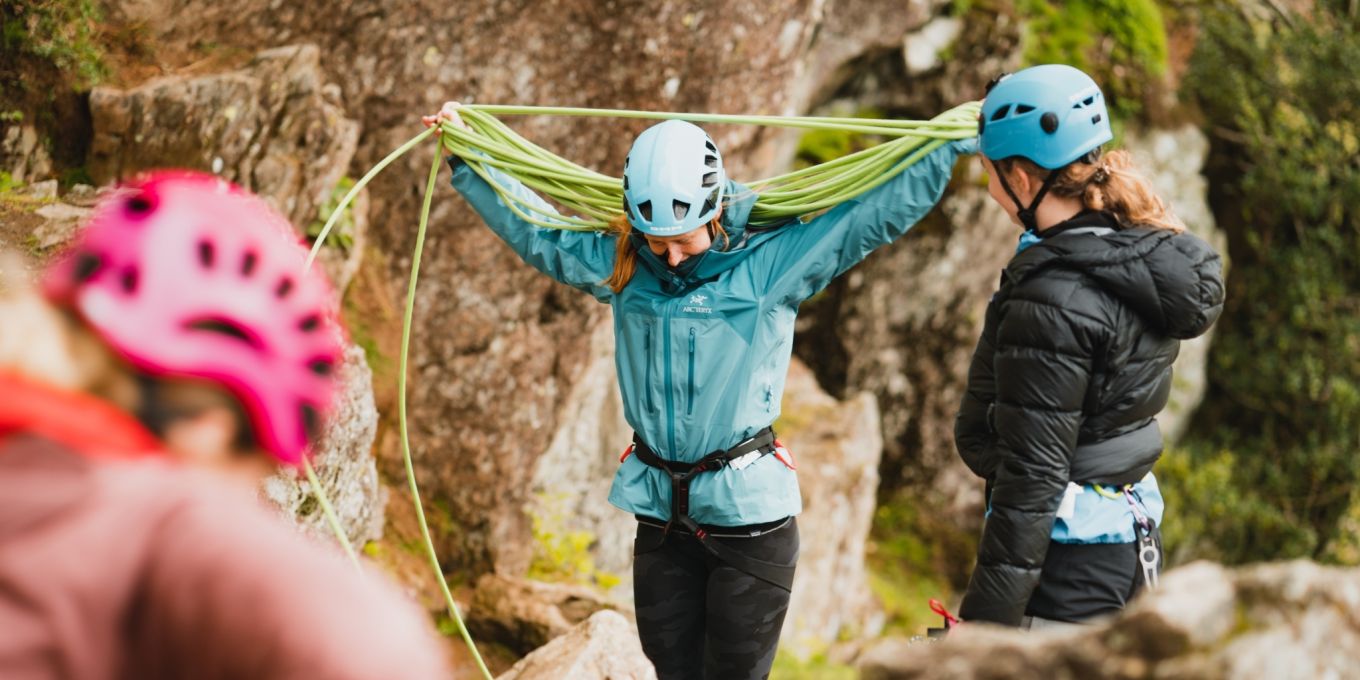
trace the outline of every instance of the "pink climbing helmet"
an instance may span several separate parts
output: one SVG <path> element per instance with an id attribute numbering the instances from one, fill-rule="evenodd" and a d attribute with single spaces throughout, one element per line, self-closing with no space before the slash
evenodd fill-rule
<path id="1" fill-rule="evenodd" d="M 50 298 L 74 308 L 107 343 L 140 370 L 157 377 L 202 379 L 221 385 L 240 400 L 261 446 L 284 463 L 298 464 L 330 408 L 337 384 L 333 376 L 342 356 L 343 332 L 335 316 L 335 298 L 326 277 L 317 270 L 303 271 L 307 253 L 289 222 L 257 197 L 231 183 L 210 175 L 185 171 L 157 171 L 122 184 L 99 203 L 89 223 L 47 273 L 44 287 Z"/>

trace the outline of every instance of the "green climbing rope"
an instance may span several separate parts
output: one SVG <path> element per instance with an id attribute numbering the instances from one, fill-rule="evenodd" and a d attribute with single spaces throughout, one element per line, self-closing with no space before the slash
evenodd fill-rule
<path id="1" fill-rule="evenodd" d="M 303 468 L 314 497 L 318 500 L 328 524 L 345 553 L 357 569 L 359 565 L 357 556 L 349 540 L 340 523 L 327 494 L 318 479 L 309 458 L 303 457 Z"/>
<path id="2" fill-rule="evenodd" d="M 406 413 L 406 390 L 411 322 L 413 317 L 415 294 L 433 194 L 442 157 L 440 153 L 436 152 L 428 177 L 417 233 L 415 249 L 413 254 L 404 313 L 398 377 L 398 411 L 403 457 L 408 484 L 430 565 L 437 577 L 446 606 L 461 636 L 470 650 L 485 680 L 493 679 L 466 627 L 443 572 L 431 537 L 416 481 L 409 440 L 408 420 Z"/>
<path id="3" fill-rule="evenodd" d="M 622 180 L 589 169 L 562 158 L 526 140 L 494 116 L 499 115 L 563 115 L 665 120 L 678 119 L 707 123 L 740 124 L 865 133 L 888 137 L 887 141 L 851 155 L 748 184 L 758 195 L 749 220 L 753 226 L 770 226 L 832 207 L 886 182 L 901 171 L 950 141 L 976 137 L 979 102 L 968 102 L 929 120 L 882 120 L 824 117 L 723 115 L 559 107 L 468 105 L 461 107 L 460 114 L 468 129 L 446 122 L 438 129 L 444 150 L 460 156 L 474 172 L 489 180 L 489 168 L 496 168 L 576 214 L 560 216 L 520 197 L 493 181 L 489 183 L 513 213 L 530 224 L 549 228 L 590 231 L 606 229 L 609 221 L 622 214 Z M 353 197 L 384 168 L 435 132 L 433 128 L 423 131 L 384 158 L 351 188 L 317 236 L 308 265 Z"/>
<path id="4" fill-rule="evenodd" d="M 757 125 L 867 133 L 890 138 L 886 142 L 841 159 L 750 183 L 758 196 L 750 218 L 752 226 L 769 226 L 832 207 L 879 185 L 949 141 L 976 136 L 979 105 L 971 101 L 928 121 L 915 121 L 668 113 L 552 107 L 494 106 L 467 105 L 459 110 L 467 129 L 448 122 L 441 124 L 445 149 L 463 159 L 472 170 L 484 178 L 518 217 L 538 226 L 574 230 L 605 230 L 610 220 L 622 214 L 622 181 L 564 160 L 518 135 L 493 115 L 588 115 L 626 118 L 681 119 L 697 122 Z M 563 216 L 520 197 L 491 179 L 487 168 L 497 168 L 581 217 Z"/>

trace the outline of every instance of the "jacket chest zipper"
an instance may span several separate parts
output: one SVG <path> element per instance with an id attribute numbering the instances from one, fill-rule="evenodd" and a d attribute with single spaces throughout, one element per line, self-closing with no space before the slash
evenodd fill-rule
<path id="1" fill-rule="evenodd" d="M 652 330 L 649 324 L 644 329 L 644 337 L 645 379 L 646 407 L 649 412 L 655 412 L 655 406 L 652 391 L 652 385 L 653 381 L 652 370 L 653 359 L 652 354 Z"/>
<path id="2" fill-rule="evenodd" d="M 670 458 L 676 455 L 676 434 L 672 371 L 671 338 L 671 322 L 672 302 L 666 302 L 662 327 L 664 335 L 663 342 L 663 355 L 664 363 L 663 386 L 664 390 L 666 415 L 668 427 L 669 447 L 668 451 Z"/>
<path id="3" fill-rule="evenodd" d="M 694 389 L 696 354 L 696 329 L 692 327 L 689 330 L 689 342 L 688 346 L 689 352 L 688 376 L 687 389 L 687 415 L 693 415 L 694 397 Z"/>

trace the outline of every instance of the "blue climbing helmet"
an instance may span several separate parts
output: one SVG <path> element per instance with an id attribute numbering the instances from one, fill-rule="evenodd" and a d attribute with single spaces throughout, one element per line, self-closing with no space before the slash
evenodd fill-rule
<path id="1" fill-rule="evenodd" d="M 1031 67 L 1000 79 L 987 93 L 979 122 L 981 153 L 992 161 L 1019 156 L 1027 159 L 1048 170 L 1055 170 L 1083 158 L 1113 138 L 1104 96 L 1095 81 L 1082 71 L 1067 65 L 1052 64 Z"/>
<path id="2" fill-rule="evenodd" d="M 1012 75 L 1001 77 L 989 87 L 979 118 L 980 150 L 985 157 L 994 161 L 1017 157 L 1025 158 L 1050 171 L 1028 206 L 1021 202 L 1003 173 L 998 178 L 1002 187 L 1017 206 L 1017 216 L 1028 233 L 1037 238 L 1037 209 L 1058 176 L 1057 170 L 1077 161 L 1096 162 L 1101 146 L 1113 137 L 1103 95 L 1097 84 L 1084 72 L 1067 65 L 1042 65 L 1025 69 Z"/>
<path id="3" fill-rule="evenodd" d="M 686 233 L 707 223 L 716 213 L 721 202 L 726 178 L 721 157 L 711 137 L 700 127 L 685 121 L 669 120 L 648 128 L 636 138 L 626 160 L 623 174 L 624 206 L 632 225 L 641 232 L 654 236 L 672 236 Z"/>

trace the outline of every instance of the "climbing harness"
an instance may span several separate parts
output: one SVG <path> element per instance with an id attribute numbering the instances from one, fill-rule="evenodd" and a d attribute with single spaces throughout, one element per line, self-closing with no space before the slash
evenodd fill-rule
<path id="1" fill-rule="evenodd" d="M 492 677 L 467 630 L 439 563 L 415 479 L 406 409 L 406 384 L 415 294 L 437 172 L 444 151 L 457 155 L 492 187 L 516 216 L 538 227 L 573 230 L 604 230 L 623 210 L 623 188 L 621 180 L 584 168 L 534 145 L 497 120 L 494 115 L 568 115 L 760 125 L 855 132 L 892 137 L 890 141 L 847 156 L 750 184 L 760 194 L 748 222 L 753 226 L 773 226 L 831 207 L 880 185 L 950 141 L 976 137 L 979 102 L 969 102 L 928 121 L 872 120 L 822 117 L 744 116 L 551 107 L 467 105 L 458 110 L 468 130 L 446 121 L 414 136 L 376 164 L 342 197 L 316 238 L 303 268 L 309 270 L 329 234 L 359 192 L 382 171 L 427 138 L 437 136 L 439 143 L 427 180 L 408 283 L 398 371 L 398 419 L 403 458 L 409 488 L 427 554 L 450 615 L 485 679 Z M 695 524 L 689 529 L 716 557 L 787 590 L 792 584 L 792 569 L 761 563 L 732 552 Z M 492 181 L 488 169 L 493 167 L 585 218 L 549 213 Z M 794 464 L 770 434 L 769 449 L 791 468 Z M 334 517 L 327 517 L 343 546 L 348 544 Z M 318 483 L 311 482 L 319 497 L 325 495 Z"/>
<path id="2" fill-rule="evenodd" d="M 771 428 L 767 427 L 729 449 L 715 451 L 706 455 L 697 462 L 687 463 L 663 459 L 635 433 L 632 447 L 623 456 L 634 455 L 642 463 L 665 472 L 671 481 L 671 514 L 656 545 L 638 548 L 640 553 L 658 549 L 677 525 L 693 536 L 707 551 L 719 560 L 745 573 L 790 592 L 794 575 L 794 566 L 776 564 L 752 558 L 719 541 L 689 515 L 690 487 L 693 478 L 701 473 L 716 472 L 728 467 L 744 467 L 763 455 L 774 454 L 779 445 Z"/>

